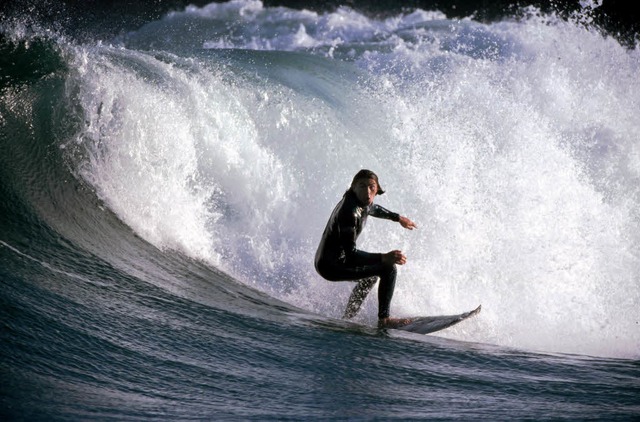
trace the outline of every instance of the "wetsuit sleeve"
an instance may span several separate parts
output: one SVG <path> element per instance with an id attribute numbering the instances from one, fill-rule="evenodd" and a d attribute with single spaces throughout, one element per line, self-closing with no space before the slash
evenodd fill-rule
<path id="1" fill-rule="evenodd" d="M 358 234 L 357 231 L 358 219 L 359 217 L 352 213 L 345 213 L 339 221 L 340 227 L 340 239 L 341 245 L 345 253 L 346 262 L 351 263 L 359 263 L 360 265 L 371 264 L 380 262 L 382 258 L 382 254 L 365 252 L 357 249 L 356 242 Z"/>
<path id="2" fill-rule="evenodd" d="M 379 218 L 391 220 L 397 222 L 400 220 L 400 215 L 396 213 L 392 212 L 381 206 L 376 204 L 373 204 L 368 214 L 374 217 Z"/>
<path id="3" fill-rule="evenodd" d="M 345 252 L 348 260 L 357 250 L 356 247 L 356 242 L 357 234 L 356 230 L 357 224 L 357 218 L 354 214 L 350 214 L 344 213 L 339 220 L 340 237 L 340 241 L 342 248 Z"/>

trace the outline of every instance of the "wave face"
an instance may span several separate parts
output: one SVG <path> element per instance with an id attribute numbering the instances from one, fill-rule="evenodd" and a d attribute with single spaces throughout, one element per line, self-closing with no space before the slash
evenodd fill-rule
<path id="1" fill-rule="evenodd" d="M 640 342 L 640 179 L 639 50 L 625 48 L 576 16 L 568 20 L 527 8 L 521 20 L 508 17 L 493 23 L 449 19 L 439 11 L 414 10 L 376 19 L 344 6 L 328 13 L 264 6 L 260 1 L 238 0 L 175 11 L 118 37 L 82 42 L 19 17 L 0 24 L 3 57 L 0 108 L 0 261 L 2 336 L 3 414 L 30 417 L 198 418 L 207 417 L 359 417 L 354 402 L 371 410 L 362 417 L 385 416 L 392 397 L 425 388 L 441 388 L 443 396 L 473 393 L 481 400 L 483 382 L 495 383 L 506 395 L 515 385 L 499 381 L 507 359 L 510 375 L 520 383 L 518 398 L 499 410 L 540 417 L 555 415 L 560 402 L 545 396 L 549 406 L 538 405 L 537 388 L 520 368 L 527 364 L 540 378 L 570 379 L 563 401 L 567 415 L 585 416 L 588 409 L 628 418 L 637 407 L 637 365 Z M 420 228 L 410 233 L 389 222 L 371 220 L 358 245 L 368 251 L 403 250 L 410 260 L 400 271 L 392 308 L 393 315 L 449 314 L 484 306 L 481 316 L 431 337 L 379 333 L 374 328 L 378 306 L 374 291 L 353 325 L 339 320 L 353 284 L 325 282 L 313 270 L 313 256 L 328 215 L 360 168 L 376 170 L 387 193 L 377 202 L 414 220 Z M 425 397 L 399 403 L 400 417 L 424 417 L 426 403 L 439 403 L 430 414 L 465 418 L 466 410 L 452 411 L 448 400 Z M 416 373 L 453 365 L 463 381 L 451 387 L 405 374 L 405 363 Z M 617 375 L 607 389 L 618 411 L 583 397 L 603 393 L 590 377 L 601 370 Z M 369 351 L 374 346 L 387 355 L 383 369 Z M 382 397 L 363 386 L 382 381 Z M 557 353 L 607 358 L 550 357 Z M 489 380 L 476 378 L 482 361 Z M 340 374 L 341 385 L 329 381 L 329 374 Z"/>

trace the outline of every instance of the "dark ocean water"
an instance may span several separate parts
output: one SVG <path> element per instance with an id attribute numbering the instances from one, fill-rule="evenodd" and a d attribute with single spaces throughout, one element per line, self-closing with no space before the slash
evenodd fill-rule
<path id="1" fill-rule="evenodd" d="M 46 2 L 5 15 L 0 29 L 0 420 L 637 420 L 640 416 L 640 145 L 639 51 L 593 27 L 585 10 L 568 18 L 531 8 L 487 22 L 453 19 L 436 9 L 389 10 L 378 18 L 346 7 L 316 12 L 243 0 L 225 4 L 168 7 L 159 12 L 122 11 L 122 20 L 100 7 L 97 15 Z M 376 329 L 375 292 L 353 323 L 340 319 L 351 285 L 323 281 L 312 269 L 313 254 L 328 214 L 355 172 L 362 167 L 376 168 L 387 191 L 380 203 L 413 218 L 421 228 L 410 235 L 384 222 L 372 221 L 361 241 L 364 250 L 404 249 L 410 261 L 401 269 L 392 311 L 397 315 L 456 313 L 483 304 L 480 316 L 432 336 Z M 86 21 L 104 19 L 92 34 Z"/>

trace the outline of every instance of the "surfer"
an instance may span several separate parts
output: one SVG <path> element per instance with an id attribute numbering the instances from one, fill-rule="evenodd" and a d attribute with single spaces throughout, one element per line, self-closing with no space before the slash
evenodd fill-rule
<path id="1" fill-rule="evenodd" d="M 393 250 L 385 254 L 365 252 L 356 248 L 356 241 L 362 230 L 369 215 L 398 222 L 405 228 L 411 230 L 417 227 L 411 220 L 373 203 L 374 197 L 385 193 L 379 183 L 377 175 L 369 170 L 361 170 L 354 176 L 351 185 L 333 211 L 326 226 L 315 257 L 315 268 L 322 277 L 330 281 L 358 281 L 351 294 L 343 318 L 353 318 L 358 312 L 362 303 L 379 278 L 378 296 L 379 300 L 378 315 L 380 327 L 391 328 L 406 324 L 407 320 L 390 317 L 390 304 L 394 291 L 397 271 L 395 265 L 404 265 L 407 257 L 399 250 Z"/>

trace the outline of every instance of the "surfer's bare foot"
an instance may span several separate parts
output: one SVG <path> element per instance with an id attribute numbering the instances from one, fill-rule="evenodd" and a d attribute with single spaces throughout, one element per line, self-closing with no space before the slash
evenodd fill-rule
<path id="1" fill-rule="evenodd" d="M 410 323 L 412 319 L 406 318 L 393 318 L 389 317 L 387 318 L 379 319 L 378 323 L 378 327 L 381 328 L 396 328 L 401 327 Z"/>

